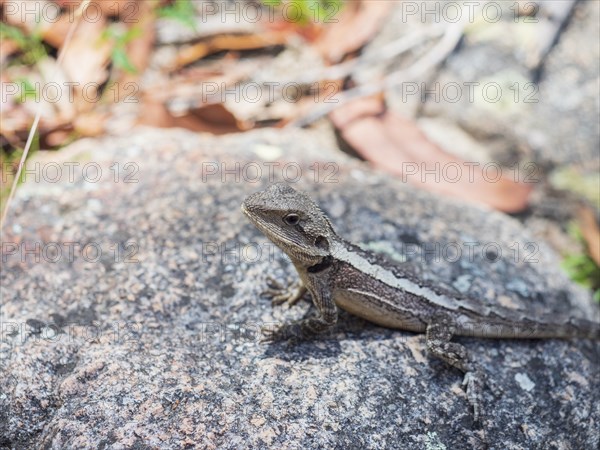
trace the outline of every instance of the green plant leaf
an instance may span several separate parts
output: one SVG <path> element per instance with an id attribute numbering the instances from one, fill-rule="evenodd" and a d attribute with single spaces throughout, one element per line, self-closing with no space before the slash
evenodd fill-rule
<path id="1" fill-rule="evenodd" d="M 31 35 L 27 35 L 16 27 L 0 22 L 0 39 L 4 40 L 7 39 L 14 41 L 18 46 L 22 53 L 21 57 L 17 59 L 18 63 L 28 65 L 32 65 L 36 63 L 47 55 L 46 48 L 42 40 L 40 32 L 33 31 Z"/>
<path id="2" fill-rule="evenodd" d="M 582 253 L 573 253 L 566 255 L 561 263 L 561 266 L 572 280 L 594 291 L 594 298 L 600 302 L 600 268 L 596 263 L 589 255 Z M 585 243 L 580 229 L 574 222 L 568 225 L 568 233 L 578 242 Z"/>
<path id="3" fill-rule="evenodd" d="M 132 41 L 142 35 L 143 31 L 139 26 L 135 26 L 123 31 L 115 26 L 110 26 L 103 31 L 101 37 L 102 40 L 106 40 L 113 41 L 113 49 L 111 55 L 111 60 L 116 67 L 130 73 L 137 73 L 137 69 L 132 64 L 127 53 L 127 45 Z"/>
<path id="4" fill-rule="evenodd" d="M 27 77 L 20 77 L 15 80 L 22 86 L 19 92 L 19 102 L 24 103 L 29 100 L 33 99 L 34 100 L 38 99 L 38 93 L 36 88 Z"/>
<path id="5" fill-rule="evenodd" d="M 121 69 L 129 73 L 137 73 L 136 69 L 131 62 L 128 56 L 126 50 L 122 47 L 118 46 L 113 49 L 112 54 L 112 59 L 113 63 L 116 67 Z"/>
<path id="6" fill-rule="evenodd" d="M 196 32 L 196 23 L 195 19 L 196 11 L 191 1 L 189 0 L 177 0 L 171 4 L 158 9 L 157 13 L 159 17 L 175 20 L 190 28 Z"/>

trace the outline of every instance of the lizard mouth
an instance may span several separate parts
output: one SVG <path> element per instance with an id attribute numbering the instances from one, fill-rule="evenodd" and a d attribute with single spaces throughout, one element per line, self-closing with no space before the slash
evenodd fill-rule
<path id="1" fill-rule="evenodd" d="M 253 223 L 257 223 L 258 218 L 256 216 L 252 215 L 250 210 L 247 206 L 245 201 L 241 205 L 241 210 L 244 215 Z"/>
<path id="2" fill-rule="evenodd" d="M 253 224 L 254 224 L 262 233 L 265 228 L 263 222 L 260 218 L 255 215 L 251 214 L 250 210 L 247 207 L 245 202 L 241 204 L 241 210 L 243 214 L 247 217 L 249 221 Z"/>

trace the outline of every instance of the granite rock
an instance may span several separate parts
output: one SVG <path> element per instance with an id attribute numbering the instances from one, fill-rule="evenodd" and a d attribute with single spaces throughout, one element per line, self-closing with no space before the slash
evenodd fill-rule
<path id="1" fill-rule="evenodd" d="M 311 314 L 309 301 L 292 308 L 274 308 L 260 296 L 269 273 L 282 280 L 296 276 L 290 262 L 244 219 L 238 206 L 246 195 L 269 184 L 268 168 L 280 179 L 310 192 L 328 213 L 340 235 L 420 268 L 424 276 L 470 295 L 506 302 L 518 295 L 540 307 L 598 317 L 598 310 L 585 291 L 571 284 L 559 269 L 557 256 L 512 218 L 493 211 L 435 197 L 378 173 L 338 152 L 330 139 L 313 132 L 268 130 L 218 138 L 176 130 L 139 129 L 126 136 L 80 141 L 58 154 L 64 161 L 98 165 L 104 175 L 96 182 L 80 175 L 55 182 L 28 180 L 18 192 L 3 239 L 0 363 L 0 449 L 250 448 L 426 448 L 447 449 L 597 448 L 599 443 L 600 399 L 597 344 L 585 341 L 534 341 L 461 339 L 505 393 L 497 398 L 486 390 L 482 423 L 475 425 L 461 385 L 461 373 L 427 357 L 423 336 L 380 328 L 342 312 L 336 330 L 314 343 L 259 345 L 258 327 Z"/>

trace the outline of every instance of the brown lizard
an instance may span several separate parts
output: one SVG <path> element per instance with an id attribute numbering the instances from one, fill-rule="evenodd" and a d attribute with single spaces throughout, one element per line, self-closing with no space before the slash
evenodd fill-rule
<path id="1" fill-rule="evenodd" d="M 558 317 L 550 311 L 543 317 L 534 315 L 522 300 L 514 310 L 497 304 L 491 306 L 425 281 L 406 268 L 391 263 L 382 257 L 343 240 L 336 234 L 329 219 L 311 198 L 283 183 L 277 183 L 262 191 L 251 195 L 242 203 L 242 210 L 254 225 L 289 256 L 299 275 L 300 281 L 290 288 L 269 290 L 275 303 L 295 304 L 308 290 L 319 315 L 273 329 L 264 329 L 265 340 L 270 342 L 289 338 L 304 339 L 329 330 L 337 323 L 338 307 L 381 326 L 426 334 L 426 347 L 430 353 L 464 372 L 467 396 L 474 409 L 474 419 L 479 417 L 480 394 L 483 384 L 483 372 L 464 346 L 451 340 L 453 336 L 470 336 L 490 338 L 583 338 L 600 339 L 600 326 L 598 322 L 572 317 Z"/>

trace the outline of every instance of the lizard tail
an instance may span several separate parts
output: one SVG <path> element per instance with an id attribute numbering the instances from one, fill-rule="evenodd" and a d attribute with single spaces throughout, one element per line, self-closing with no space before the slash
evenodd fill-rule
<path id="1" fill-rule="evenodd" d="M 525 326 L 526 333 L 518 337 L 537 338 L 581 339 L 600 340 L 600 323 L 580 318 L 570 318 L 561 323 L 553 323 L 549 321 L 545 325 L 535 324 L 530 327 Z"/>
<path id="2" fill-rule="evenodd" d="M 589 320 L 572 317 L 568 319 L 565 323 L 558 325 L 547 325 L 542 329 L 537 337 L 552 337 L 552 336 L 565 339 L 590 339 L 596 341 L 600 341 L 600 323 Z"/>
<path id="3" fill-rule="evenodd" d="M 600 340 L 600 323 L 588 320 L 587 319 L 571 318 L 566 326 L 566 330 L 565 337 L 572 337 L 595 340 Z"/>

